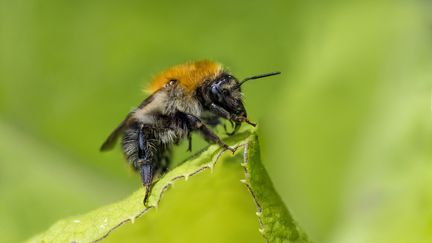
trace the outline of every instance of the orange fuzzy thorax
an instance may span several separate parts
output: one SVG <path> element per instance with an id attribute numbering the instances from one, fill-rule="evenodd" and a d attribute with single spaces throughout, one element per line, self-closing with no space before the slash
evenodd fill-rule
<path id="1" fill-rule="evenodd" d="M 207 79 L 213 79 L 217 77 L 222 71 L 222 66 L 218 63 L 211 61 L 204 60 L 204 61 L 191 62 L 175 66 L 157 75 L 152 81 L 146 91 L 152 93 L 160 89 L 171 80 L 176 80 L 183 87 L 186 92 L 191 93 L 201 84 Z"/>

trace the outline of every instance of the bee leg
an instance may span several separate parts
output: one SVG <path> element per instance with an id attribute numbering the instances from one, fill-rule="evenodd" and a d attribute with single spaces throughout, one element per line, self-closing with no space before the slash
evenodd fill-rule
<path id="1" fill-rule="evenodd" d="M 161 176 L 165 174 L 168 171 L 171 159 L 172 153 L 171 149 L 169 148 L 167 148 L 160 157 L 159 162 L 160 160 L 158 168 L 155 170 L 159 170 Z"/>
<path id="2" fill-rule="evenodd" d="M 210 106 L 210 110 L 214 112 L 218 115 L 228 120 L 231 120 L 232 118 L 231 114 L 228 111 L 221 107 L 213 103 L 211 103 Z"/>
<path id="3" fill-rule="evenodd" d="M 140 168 L 140 173 L 142 180 L 143 186 L 147 187 L 146 188 L 145 196 L 143 202 L 146 205 L 148 198 L 150 194 L 151 185 L 153 178 L 153 165 L 149 163 L 143 163 Z"/>
<path id="4" fill-rule="evenodd" d="M 241 125 L 241 123 L 239 122 L 235 122 L 235 124 L 233 126 L 233 131 L 231 132 L 227 132 L 226 130 L 226 134 L 230 136 L 235 134 L 239 129 Z"/>
<path id="5" fill-rule="evenodd" d="M 202 120 L 206 124 L 211 127 L 215 127 L 220 124 L 221 124 L 220 117 L 219 115 L 212 113 L 208 113 L 210 114 L 205 114 L 201 116 Z"/>
<path id="6" fill-rule="evenodd" d="M 225 125 L 224 127 L 226 134 L 231 136 L 232 135 L 236 133 L 239 129 L 241 125 L 240 118 L 236 116 L 231 114 L 223 108 L 213 103 L 210 105 L 210 109 L 217 114 L 222 117 L 230 121 L 231 124 L 233 128 L 233 130 L 232 132 L 228 132 Z M 233 123 L 234 120 L 234 125 Z"/>
<path id="7" fill-rule="evenodd" d="M 192 152 L 192 137 L 190 132 L 189 131 L 187 135 L 188 143 L 188 147 L 187 151 L 190 152 Z"/>
<path id="8" fill-rule="evenodd" d="M 207 141 L 216 143 L 220 145 L 222 147 L 229 150 L 234 153 L 236 149 L 229 146 L 222 141 L 217 135 L 213 133 L 213 131 L 208 128 L 199 118 L 191 114 L 183 113 L 181 113 L 187 121 L 192 130 L 196 130 L 200 132 L 201 134 Z"/>
<path id="9" fill-rule="evenodd" d="M 168 171 L 169 163 L 168 159 L 166 157 L 162 157 L 164 158 L 161 158 L 159 168 L 158 168 L 160 172 L 160 175 L 163 175 Z"/>
<path id="10" fill-rule="evenodd" d="M 150 196 L 150 191 L 151 185 L 153 178 L 153 165 L 150 160 L 148 154 L 149 156 L 149 152 L 146 145 L 147 141 L 145 139 L 143 128 L 143 126 L 141 125 L 138 132 L 138 161 L 139 169 L 143 185 L 146 187 L 145 197 L 144 198 L 143 203 L 146 204 L 149 194 Z"/>
<path id="11" fill-rule="evenodd" d="M 210 105 L 210 110 L 214 112 L 220 116 L 231 121 L 234 121 L 236 124 L 237 126 L 237 123 L 245 122 L 255 127 L 256 125 L 256 124 L 248 120 L 247 117 L 240 116 L 233 114 L 230 113 L 223 108 L 213 103 L 211 104 Z"/>

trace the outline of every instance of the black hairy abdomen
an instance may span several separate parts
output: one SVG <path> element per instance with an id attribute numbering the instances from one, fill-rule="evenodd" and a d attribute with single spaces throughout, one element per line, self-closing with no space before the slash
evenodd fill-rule
<path id="1" fill-rule="evenodd" d="M 170 161 L 171 149 L 171 145 L 179 143 L 186 136 L 189 131 L 188 127 L 180 120 L 175 117 L 166 117 L 160 116 L 155 124 L 142 124 L 138 122 L 131 125 L 125 130 L 122 142 L 122 148 L 125 156 L 129 163 L 135 170 L 139 170 L 142 162 L 152 164 L 155 171 L 160 170 L 166 170 L 167 167 Z M 144 141 L 139 141 L 139 134 L 141 131 L 144 138 Z"/>

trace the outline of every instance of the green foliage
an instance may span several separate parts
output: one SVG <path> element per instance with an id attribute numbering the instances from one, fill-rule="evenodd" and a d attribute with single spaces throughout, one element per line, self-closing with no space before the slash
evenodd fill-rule
<path id="1" fill-rule="evenodd" d="M 237 178 L 237 183 L 243 182 L 250 194 L 248 199 L 255 203 L 259 226 L 259 230 L 250 224 L 251 229 L 260 232 L 268 242 L 308 242 L 307 238 L 290 214 L 274 189 L 270 179 L 261 162 L 258 140 L 255 130 L 247 130 L 235 136 L 231 137 L 226 141 L 238 148 L 236 153 L 243 151 L 243 157 L 235 156 L 236 160 L 228 159 L 233 157 L 221 157 L 225 151 L 220 149 L 217 145 L 210 146 L 205 150 L 186 161 L 160 178 L 153 186 L 147 207 L 143 205 L 142 201 L 145 192 L 144 187 L 124 200 L 98 209 L 84 215 L 69 218 L 58 222 L 45 232 L 31 239 L 30 242 L 91 242 L 106 239 L 113 241 L 129 238 L 139 239 L 149 239 L 150 235 L 146 235 L 146 231 L 131 230 L 127 231 L 130 222 L 143 225 L 141 217 L 146 217 L 148 212 L 158 207 L 164 193 L 175 183 L 179 180 L 187 180 L 191 177 L 206 170 L 219 170 L 215 168 L 216 163 L 231 163 L 230 170 L 243 170 L 243 178 Z M 229 215 L 232 227 L 244 227 L 242 218 L 235 215 Z M 166 222 L 161 222 L 164 226 L 156 230 L 156 234 L 164 234 L 171 220 L 179 215 L 172 215 L 171 218 L 166 218 Z M 195 217 L 201 217 L 207 213 L 201 209 L 199 214 L 187 215 L 186 225 L 190 225 L 189 221 L 196 221 Z M 252 241 L 257 241 L 256 234 L 248 235 L 249 231 L 243 231 L 243 235 L 237 235 L 238 239 L 252 238 Z M 226 205 L 235 211 L 245 206 L 238 203 L 233 205 Z M 180 238 L 176 238 L 176 229 L 171 229 L 170 234 L 174 236 L 171 240 L 178 242 Z M 225 184 L 226 188 L 218 188 L 228 192 L 235 190 L 231 185 Z M 227 169 L 225 169 L 223 174 L 219 173 L 217 177 L 211 180 L 218 180 L 222 177 L 226 177 Z M 217 241 L 205 234 L 201 241 Z M 113 239 L 109 237 L 121 226 L 120 236 L 114 234 Z M 207 224 L 208 230 L 214 231 L 214 224 Z M 231 164 L 241 161 L 241 167 L 235 167 Z M 203 188 L 214 193 L 218 193 L 212 188 Z M 210 203 L 206 210 L 214 210 Z M 206 200 L 204 195 L 198 200 Z M 166 210 L 162 205 L 158 210 Z M 190 234 L 196 234 L 196 228 Z M 182 200 L 177 202 L 181 207 Z M 254 215 L 252 209 L 249 214 Z M 184 193 L 183 197 L 190 196 Z M 228 234 L 225 229 L 223 234 Z"/>
<path id="2" fill-rule="evenodd" d="M 222 62 L 239 78 L 272 71 L 281 71 L 282 75 L 252 82 L 244 86 L 245 102 L 249 117 L 260 125 L 261 156 L 275 188 L 310 238 L 319 243 L 369 243 L 432 242 L 432 192 L 431 188 L 432 134 L 430 111 L 430 92 L 432 85 L 432 1 L 297 1 L 275 0 L 239 1 L 147 1 L 125 0 L 121 2 L 106 0 L 79 1 L 37 0 L 5 0 L 0 2 L 0 233 L 3 242 L 20 242 L 52 225 L 57 219 L 79 214 L 127 198 L 140 184 L 139 177 L 129 170 L 119 149 L 102 155 L 97 148 L 130 109 L 146 97 L 141 91 L 156 73 L 172 65 L 190 60 L 211 59 Z M 263 238 L 255 229 L 259 227 L 256 216 L 250 213 L 255 207 L 243 185 L 237 182 L 244 172 L 230 167 L 227 157 L 209 177 L 209 169 L 186 182 L 180 179 L 160 203 L 161 210 L 151 210 L 133 224 L 118 229 L 108 238 L 112 240 L 146 234 L 153 242 L 173 242 L 167 229 L 185 242 L 201 242 L 204 236 L 221 241 L 252 242 Z M 175 149 L 174 164 L 189 156 L 184 143 Z M 194 153 L 207 145 L 200 138 L 194 137 Z M 236 233 L 251 236 L 246 239 L 235 238 Z M 214 231 L 210 231 L 202 221 L 203 216 Z M 224 205 L 243 205 L 232 209 Z"/>

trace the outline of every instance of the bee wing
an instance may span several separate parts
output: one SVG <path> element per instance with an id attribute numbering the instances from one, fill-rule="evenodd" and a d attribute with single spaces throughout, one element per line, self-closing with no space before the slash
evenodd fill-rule
<path id="1" fill-rule="evenodd" d="M 118 138 L 124 131 L 129 125 L 131 123 L 130 120 L 134 118 L 133 117 L 134 111 L 130 112 L 117 128 L 113 131 L 102 145 L 100 148 L 100 151 L 107 151 L 112 149 L 115 145 Z M 142 109 L 152 102 L 154 99 L 154 95 L 152 95 L 148 97 L 139 105 L 138 109 Z"/>
<path id="2" fill-rule="evenodd" d="M 119 136 L 119 134 L 120 136 L 127 126 L 129 120 L 131 116 L 131 114 L 128 114 L 127 116 L 121 123 L 109 136 L 105 141 L 100 148 L 100 151 L 107 151 L 112 149 L 115 145 Z"/>

